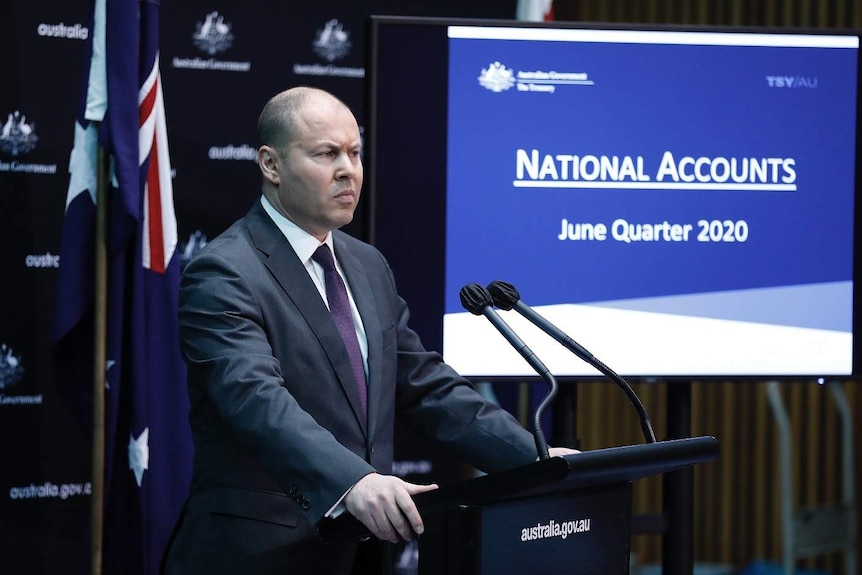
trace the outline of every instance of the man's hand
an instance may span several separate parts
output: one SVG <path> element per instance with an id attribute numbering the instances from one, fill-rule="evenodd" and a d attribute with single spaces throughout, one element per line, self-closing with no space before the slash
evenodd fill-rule
<path id="1" fill-rule="evenodd" d="M 375 537 L 395 543 L 413 538 L 413 532 L 420 536 L 424 531 L 424 524 L 412 499 L 413 495 L 437 489 L 437 484 L 423 485 L 408 483 L 396 477 L 373 473 L 363 477 L 353 486 L 344 499 L 346 509 L 367 527 Z"/>
<path id="2" fill-rule="evenodd" d="M 563 447 L 549 447 L 549 457 L 554 457 L 567 455 L 580 453 L 580 451 L 574 449 Z"/>

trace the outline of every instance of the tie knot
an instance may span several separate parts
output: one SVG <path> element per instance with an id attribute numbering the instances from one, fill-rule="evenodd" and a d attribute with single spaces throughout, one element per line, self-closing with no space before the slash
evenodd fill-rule
<path id="1" fill-rule="evenodd" d="M 328 245 L 324 244 L 318 247 L 312 256 L 312 259 L 322 266 L 324 270 L 331 271 L 336 269 L 333 257 Z"/>

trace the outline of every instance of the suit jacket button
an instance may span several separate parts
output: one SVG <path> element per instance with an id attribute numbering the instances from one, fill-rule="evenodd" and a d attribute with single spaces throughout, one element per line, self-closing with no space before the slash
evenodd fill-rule
<path id="1" fill-rule="evenodd" d="M 307 510 L 310 509 L 311 505 L 311 502 L 307 500 L 303 500 L 301 504 L 301 506 L 303 510 Z"/>

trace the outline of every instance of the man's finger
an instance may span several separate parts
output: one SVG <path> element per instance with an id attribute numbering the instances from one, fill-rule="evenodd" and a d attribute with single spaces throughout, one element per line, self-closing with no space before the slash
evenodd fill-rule
<path id="1" fill-rule="evenodd" d="M 397 506 L 395 506 L 387 515 L 389 522 L 394 528 L 403 540 L 407 541 L 413 539 L 413 533 L 411 523 L 408 522 L 402 509 Z"/>
<path id="2" fill-rule="evenodd" d="M 438 485 L 436 484 L 423 485 L 404 482 L 404 485 L 407 491 L 410 495 L 414 495 L 438 489 Z"/>
<path id="3" fill-rule="evenodd" d="M 388 519 L 384 513 L 383 517 L 379 518 L 373 515 L 370 518 L 370 523 L 373 523 L 375 529 L 371 529 L 373 535 L 374 535 L 379 539 L 388 541 L 394 543 L 398 543 L 398 538 Z"/>
<path id="4" fill-rule="evenodd" d="M 408 491 L 395 497 L 401 512 L 409 523 L 412 530 L 410 538 L 412 538 L 412 532 L 420 536 L 424 531 L 424 524 L 420 514 Z"/>

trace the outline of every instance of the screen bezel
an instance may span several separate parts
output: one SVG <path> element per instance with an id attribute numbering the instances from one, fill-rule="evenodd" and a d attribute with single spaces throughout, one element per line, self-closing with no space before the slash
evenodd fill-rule
<path id="1" fill-rule="evenodd" d="M 445 277 L 446 226 L 446 171 L 449 26 L 487 26 L 521 28 L 549 28 L 697 32 L 860 36 L 858 31 L 848 30 L 711 26 L 647 25 L 407 17 L 373 16 L 369 19 L 367 75 L 366 185 L 369 241 L 380 249 L 390 262 L 401 294 L 411 306 L 411 327 L 421 336 L 426 347 L 442 353 Z M 853 301 L 853 345 L 851 374 L 700 374 L 657 376 L 625 375 L 631 381 L 749 380 L 778 379 L 788 381 L 827 379 L 857 380 L 861 371 L 858 334 L 862 328 L 860 321 L 860 254 L 858 248 L 860 202 L 854 200 Z M 860 95 L 857 89 L 856 108 L 856 159 L 860 152 Z M 470 376 L 471 380 L 522 381 L 525 376 Z M 382 152 L 391 140 L 401 152 L 395 162 Z M 599 375 L 558 375 L 560 381 L 595 380 Z M 854 189 L 858 197 L 860 176 L 858 160 L 855 167 Z M 387 74 L 396 79 L 381 90 L 380 82 Z M 386 67 L 399 64 L 396 76 Z M 857 87 L 860 78 L 859 65 L 862 58 L 857 58 Z M 394 111 L 398 117 L 394 121 L 386 114 Z"/>

